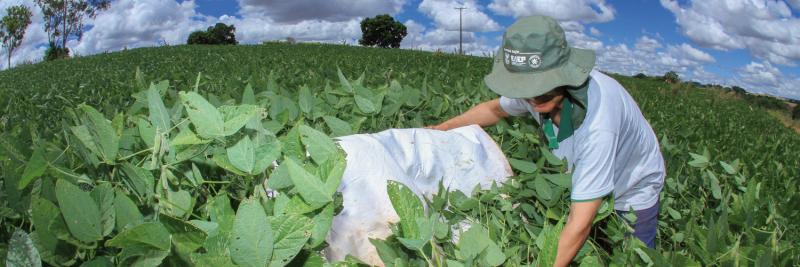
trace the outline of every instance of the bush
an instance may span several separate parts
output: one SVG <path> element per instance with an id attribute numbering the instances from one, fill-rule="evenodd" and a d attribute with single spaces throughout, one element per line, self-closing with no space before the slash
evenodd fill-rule
<path id="1" fill-rule="evenodd" d="M 206 31 L 198 31 L 192 32 L 189 36 L 187 40 L 187 44 L 197 44 L 220 45 L 234 45 L 238 44 L 235 37 L 235 26 L 231 25 L 229 26 L 223 23 L 218 23 L 214 26 L 208 27 Z"/>
<path id="2" fill-rule="evenodd" d="M 648 76 L 642 73 L 639 73 L 635 75 L 634 78 L 640 79 L 644 79 L 648 78 Z"/>
<path id="3" fill-rule="evenodd" d="M 800 120 L 800 105 L 796 105 L 793 110 L 792 115 L 792 119 L 795 120 Z"/>
<path id="4" fill-rule="evenodd" d="M 48 49 L 46 50 L 44 59 L 45 61 L 49 61 L 58 59 L 69 58 L 70 56 L 70 52 L 68 48 L 64 47 L 57 47 L 52 41 L 49 45 Z"/>
<path id="5" fill-rule="evenodd" d="M 384 48 L 399 48 L 402 40 L 407 34 L 406 26 L 387 14 L 375 16 L 374 18 L 366 18 L 362 20 L 360 25 L 362 33 L 362 38 L 359 39 L 359 44 L 365 46 L 376 46 Z"/>
<path id="6" fill-rule="evenodd" d="M 678 74 L 674 71 L 669 71 L 663 76 L 663 80 L 668 83 L 672 84 L 680 82 L 680 78 Z"/>

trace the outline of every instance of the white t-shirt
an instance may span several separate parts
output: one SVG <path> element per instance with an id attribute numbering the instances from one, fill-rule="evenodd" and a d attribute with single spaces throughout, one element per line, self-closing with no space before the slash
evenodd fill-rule
<path id="1" fill-rule="evenodd" d="M 649 208 L 657 203 L 665 175 L 665 164 L 654 132 L 644 117 L 635 101 L 616 80 L 594 69 L 590 74 L 591 79 L 589 84 L 586 116 L 583 122 L 572 135 L 559 143 L 559 148 L 552 151 L 556 156 L 567 159 L 572 176 L 571 197 L 573 201 L 584 201 L 600 198 L 613 192 L 615 210 L 641 210 Z M 541 116 L 523 99 L 500 97 L 500 105 L 509 114 L 515 116 L 530 114 L 538 121 Z M 553 124 L 557 136 L 559 129 Z"/>

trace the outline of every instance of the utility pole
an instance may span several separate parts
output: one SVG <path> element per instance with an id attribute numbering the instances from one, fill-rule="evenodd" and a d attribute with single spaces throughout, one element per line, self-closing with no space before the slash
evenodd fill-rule
<path id="1" fill-rule="evenodd" d="M 462 43 L 463 39 L 462 22 L 462 11 L 467 8 L 463 7 L 458 7 L 454 9 L 460 10 L 459 11 L 459 54 L 462 55 L 463 55 L 463 50 Z"/>

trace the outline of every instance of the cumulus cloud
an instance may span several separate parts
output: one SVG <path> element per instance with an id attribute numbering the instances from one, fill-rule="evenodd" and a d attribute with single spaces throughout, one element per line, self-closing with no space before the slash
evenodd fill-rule
<path id="1" fill-rule="evenodd" d="M 534 15 L 546 15 L 560 21 L 579 21 L 584 23 L 599 22 L 607 22 L 613 20 L 615 15 L 615 9 L 610 5 L 605 3 L 605 0 L 539 0 L 535 1 L 525 0 L 494 0 L 488 7 L 497 14 L 516 17 L 520 17 Z"/>
<path id="2" fill-rule="evenodd" d="M 800 79 L 787 77 L 779 69 L 768 62 L 752 62 L 744 67 L 737 70 L 736 75 L 736 80 L 737 84 L 751 92 L 760 93 L 764 93 L 792 98 L 796 99 L 800 99 Z"/>
<path id="3" fill-rule="evenodd" d="M 661 5 L 674 14 L 681 33 L 699 45 L 719 50 L 742 49 L 748 49 L 752 55 L 757 58 L 777 64 L 794 66 L 800 57 L 800 18 L 793 16 L 791 9 L 784 1 L 706 0 L 699 1 L 693 0 L 685 6 L 674 0 L 661 0 Z M 797 8 L 797 1 L 792 1 L 792 5 Z"/>
<path id="4" fill-rule="evenodd" d="M 124 48 L 130 48 L 168 44 L 172 45 L 185 43 L 188 36 L 192 31 L 204 29 L 215 22 L 214 18 L 202 16 L 195 11 L 196 7 L 194 1 L 186 1 L 179 3 L 172 0 L 119 0 L 112 3 L 109 9 L 102 12 L 93 20 L 87 22 L 93 27 L 85 33 L 81 42 L 71 41 L 69 45 L 75 52 L 81 55 L 87 55 L 105 51 L 112 51 Z"/>
<path id="5" fill-rule="evenodd" d="M 719 79 L 713 73 L 709 73 L 703 68 L 704 64 L 716 62 L 712 56 L 688 44 L 675 45 L 671 44 L 665 45 L 656 39 L 646 36 L 641 36 L 636 42 L 632 49 L 625 44 L 612 45 L 598 51 L 598 68 L 631 76 L 640 72 L 650 76 L 661 75 L 669 71 L 675 71 L 682 77 L 704 83 L 716 83 Z"/>
<path id="6" fill-rule="evenodd" d="M 219 21 L 228 24 L 235 24 L 237 31 L 237 40 L 243 43 L 258 43 L 263 41 L 283 39 L 290 37 L 300 41 L 339 42 L 346 42 L 351 44 L 361 36 L 360 23 L 360 19 L 356 18 L 345 21 L 338 21 L 334 22 L 321 20 L 305 20 L 295 23 L 289 24 L 277 23 L 269 18 L 257 17 L 250 17 L 238 18 L 230 16 L 222 16 Z"/>
<path id="7" fill-rule="evenodd" d="M 245 17 L 268 17 L 272 21 L 276 23 L 296 23 L 304 21 L 325 21 L 336 22 L 349 21 L 356 17 L 369 17 L 381 14 L 395 14 L 400 12 L 405 4 L 406 0 L 294 0 L 290 1 L 282 0 L 238 0 L 240 8 L 240 14 Z"/>
<path id="8" fill-rule="evenodd" d="M 475 0 L 460 1 L 452 0 L 423 0 L 418 7 L 418 11 L 423 14 L 432 19 L 439 29 L 454 31 L 459 31 L 459 11 L 454 8 L 459 7 L 467 8 L 462 11 L 462 27 L 464 31 L 473 32 L 497 31 L 502 29 L 500 25 L 483 12 L 483 7 L 477 4 Z"/>

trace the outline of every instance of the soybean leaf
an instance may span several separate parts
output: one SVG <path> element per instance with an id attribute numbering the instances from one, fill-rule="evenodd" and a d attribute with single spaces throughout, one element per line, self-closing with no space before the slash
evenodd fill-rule
<path id="1" fill-rule="evenodd" d="M 539 197 L 540 197 L 545 200 L 549 200 L 552 199 L 553 195 L 552 193 L 552 189 L 549 183 L 541 176 L 534 179 L 534 183 L 535 189 Z"/>
<path id="2" fill-rule="evenodd" d="M 20 190 L 26 187 L 30 182 L 39 177 L 47 170 L 48 163 L 44 156 L 44 148 L 41 144 L 34 149 L 34 150 L 31 156 L 26 165 L 21 178 L 18 182 L 17 187 Z"/>
<path id="3" fill-rule="evenodd" d="M 99 208 L 88 192 L 83 191 L 78 187 L 60 178 L 56 183 L 56 196 L 58 200 L 58 204 L 70 233 L 79 240 L 88 243 L 101 239 L 103 230 Z"/>
<path id="4" fill-rule="evenodd" d="M 119 143 L 120 135 L 113 127 L 110 121 L 105 118 L 102 114 L 90 106 L 81 104 L 79 107 L 87 117 L 83 122 L 94 143 L 96 144 L 97 151 L 93 151 L 107 164 L 113 164 L 119 150 Z"/>
<path id="5" fill-rule="evenodd" d="M 146 222 L 130 228 L 121 232 L 111 239 L 106 242 L 106 246 L 110 246 L 120 248 L 143 247 L 156 250 L 169 251 L 171 246 L 170 243 L 170 234 L 161 222 Z"/>
<path id="6" fill-rule="evenodd" d="M 553 266 L 557 252 L 559 238 L 564 225 L 563 219 L 561 220 L 554 226 L 546 222 L 540 233 L 537 237 L 535 242 L 540 251 L 540 252 L 537 258 L 537 262 L 536 266 Z"/>
<path id="7" fill-rule="evenodd" d="M 116 222 L 116 227 L 117 231 L 122 231 L 128 228 L 139 224 L 143 222 L 144 220 L 143 216 L 136 205 L 128 196 L 123 193 L 118 191 L 115 195 L 114 202 L 114 206 Z"/>
<path id="8" fill-rule="evenodd" d="M 219 108 L 224 120 L 224 136 L 228 136 L 235 133 L 244 126 L 253 118 L 258 114 L 260 110 L 257 106 L 251 105 L 240 105 L 238 106 L 223 106 Z"/>
<path id="9" fill-rule="evenodd" d="M 293 214 L 288 214 L 282 216 L 270 217 L 270 224 L 275 237 L 273 253 L 269 266 L 272 267 L 279 267 L 284 266 L 290 262 L 297 254 L 310 237 L 313 222 L 305 216 Z"/>
<path id="10" fill-rule="evenodd" d="M 530 161 L 521 160 L 512 158 L 510 158 L 509 161 L 510 165 L 516 169 L 522 172 L 527 173 L 533 173 L 537 170 L 536 164 Z"/>
<path id="11" fill-rule="evenodd" d="M 354 98 L 357 107 L 364 113 L 369 114 L 374 113 L 378 110 L 377 109 L 373 103 L 373 102 L 366 98 L 359 95 L 355 95 Z"/>
<path id="12" fill-rule="evenodd" d="M 244 172 L 248 173 L 252 172 L 255 161 L 255 149 L 254 145 L 251 140 L 248 136 L 244 136 L 241 140 L 237 142 L 234 146 L 227 148 L 227 156 L 231 164 L 238 169 Z"/>
<path id="13" fill-rule="evenodd" d="M 122 170 L 125 175 L 126 179 L 124 180 L 128 186 L 128 189 L 134 191 L 139 198 L 148 201 L 153 197 L 154 193 L 155 179 L 151 172 L 135 165 L 128 163 L 122 164 Z"/>
<path id="14" fill-rule="evenodd" d="M 233 261 L 239 265 L 249 267 L 261 267 L 266 266 L 270 259 L 273 252 L 273 232 L 270 221 L 266 215 L 262 206 L 257 200 L 251 198 L 243 201 L 240 205 L 235 218 L 231 235 L 231 239 L 230 254 Z"/>
<path id="15" fill-rule="evenodd" d="M 171 235 L 171 240 L 176 252 L 186 260 L 190 260 L 191 253 L 200 248 L 204 243 L 208 234 L 198 227 L 190 223 L 178 218 L 163 214 L 159 214 L 159 220 Z"/>
<path id="16" fill-rule="evenodd" d="M 292 186 L 292 182 L 290 178 L 287 164 L 283 163 L 278 166 L 271 174 L 268 180 L 268 187 L 272 189 L 283 189 Z"/>
<path id="17" fill-rule="evenodd" d="M 207 139 L 212 139 L 224 136 L 225 123 L 223 120 L 222 114 L 212 105 L 201 96 L 195 92 L 180 92 L 180 97 L 183 104 L 186 109 L 189 118 L 200 136 Z"/>
<path id="18" fill-rule="evenodd" d="M 483 258 L 487 266 L 499 266 L 505 262 L 506 257 L 501 248 L 493 242 L 488 245 L 483 254 Z"/>
<path id="19" fill-rule="evenodd" d="M 412 239 L 420 237 L 421 231 L 417 223 L 417 219 L 425 216 L 422 203 L 418 196 L 406 186 L 398 182 L 392 181 L 388 181 L 387 188 L 388 195 L 393 207 L 400 219 L 400 224 L 402 231 L 402 236 L 406 238 L 412 238 Z"/>
<path id="20" fill-rule="evenodd" d="M 169 113 L 166 108 L 162 100 L 159 91 L 165 90 L 168 86 L 168 81 L 163 81 L 155 85 L 151 85 L 147 92 L 147 97 L 149 113 L 149 119 L 153 126 L 160 129 L 160 132 L 167 132 L 172 126 Z"/>
<path id="21" fill-rule="evenodd" d="M 300 87 L 298 94 L 298 105 L 300 109 L 303 113 L 310 114 L 312 110 L 314 102 L 314 98 L 309 89 L 307 86 L 304 85 Z"/>
<path id="22" fill-rule="evenodd" d="M 548 163 L 554 166 L 559 166 L 563 165 L 563 162 L 549 150 L 541 146 L 540 150 L 543 156 L 544 156 Z"/>
<path id="23" fill-rule="evenodd" d="M 483 251 L 488 247 L 491 242 L 488 236 L 488 232 L 484 229 L 482 225 L 474 224 L 465 232 L 460 237 L 458 246 L 462 256 L 464 260 L 474 259 Z"/>
<path id="24" fill-rule="evenodd" d="M 352 134 L 353 132 L 350 124 L 342 120 L 332 116 L 323 116 L 323 119 L 327 125 L 331 130 L 332 137 L 336 137 L 348 135 Z"/>
<path id="25" fill-rule="evenodd" d="M 339 68 L 337 66 L 337 74 L 341 85 L 345 92 L 352 93 L 354 90 L 352 86 L 347 79 L 343 74 Z"/>
<path id="26" fill-rule="evenodd" d="M 300 136 L 302 142 L 305 146 L 312 159 L 318 164 L 322 164 L 337 153 L 338 149 L 335 143 L 325 134 L 310 127 L 302 124 L 299 128 Z"/>
<path id="27" fill-rule="evenodd" d="M 321 212 L 314 216 L 313 221 L 313 227 L 311 231 L 311 238 L 309 246 L 313 248 L 318 246 L 324 242 L 330 229 L 331 228 L 334 214 L 334 205 L 329 204 L 324 207 Z"/>
<path id="28" fill-rule="evenodd" d="M 116 223 L 114 204 L 114 191 L 110 183 L 104 183 L 95 187 L 90 194 L 99 208 L 101 222 L 102 228 L 102 236 L 106 236 L 112 232 Z"/>
<path id="29" fill-rule="evenodd" d="M 303 198 L 306 201 L 313 205 L 322 205 L 332 201 L 332 195 L 328 194 L 322 181 L 317 177 L 307 171 L 290 158 L 286 158 L 282 164 L 286 164 L 289 176 L 296 189 Z"/>
<path id="30" fill-rule="evenodd" d="M 9 267 L 38 267 L 42 266 L 39 253 L 27 233 L 19 229 L 15 229 L 14 233 L 9 241 L 8 253 L 4 264 Z"/>
<path id="31" fill-rule="evenodd" d="M 251 84 L 248 83 L 245 88 L 242 95 L 241 104 L 255 105 L 256 104 L 256 100 L 253 89 Z"/>
<path id="32" fill-rule="evenodd" d="M 276 139 L 258 145 L 255 149 L 255 160 L 253 168 L 250 174 L 256 175 L 262 173 L 274 162 L 280 157 L 281 153 L 281 143 Z"/>

